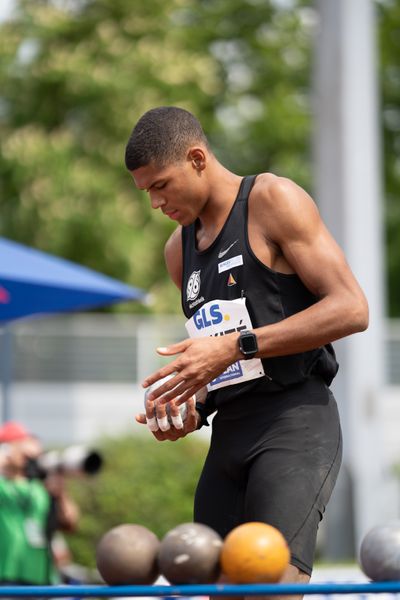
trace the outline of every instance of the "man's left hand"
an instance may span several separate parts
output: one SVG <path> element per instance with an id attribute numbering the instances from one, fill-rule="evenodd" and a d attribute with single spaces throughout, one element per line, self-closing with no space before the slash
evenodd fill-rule
<path id="1" fill-rule="evenodd" d="M 176 398 L 176 405 L 182 404 L 202 388 L 226 370 L 229 365 L 239 359 L 236 333 L 219 337 L 210 337 L 190 339 L 162 348 L 157 348 L 158 353 L 165 356 L 179 355 L 176 359 L 144 380 L 143 387 L 147 387 L 168 375 L 174 374 L 176 375 L 149 394 L 148 399 L 153 400 L 158 399 L 162 403 L 166 403 Z"/>

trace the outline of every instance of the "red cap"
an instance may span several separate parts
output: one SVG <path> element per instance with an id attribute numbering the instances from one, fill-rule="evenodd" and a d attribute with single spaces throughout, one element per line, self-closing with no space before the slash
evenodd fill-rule
<path id="1" fill-rule="evenodd" d="M 24 426 L 17 422 L 9 421 L 0 426 L 0 443 L 7 443 L 24 439 L 30 437 L 30 434 Z"/>

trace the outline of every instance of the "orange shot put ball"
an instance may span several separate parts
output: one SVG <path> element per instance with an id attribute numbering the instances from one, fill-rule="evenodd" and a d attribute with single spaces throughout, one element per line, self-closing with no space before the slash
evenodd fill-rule
<path id="1" fill-rule="evenodd" d="M 273 583 L 278 582 L 289 564 L 290 552 L 287 542 L 279 530 L 272 526 L 261 522 L 250 522 L 241 525 L 232 530 L 225 538 L 220 558 L 222 571 L 231 583 Z"/>

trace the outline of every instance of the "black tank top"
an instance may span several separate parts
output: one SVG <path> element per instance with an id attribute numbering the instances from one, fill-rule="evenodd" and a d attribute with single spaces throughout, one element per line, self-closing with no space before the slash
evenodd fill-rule
<path id="1" fill-rule="evenodd" d="M 245 296 L 246 306 L 254 328 L 278 322 L 304 309 L 317 302 L 317 298 L 307 289 L 296 274 L 285 274 L 277 272 L 263 264 L 255 255 L 250 246 L 248 235 L 248 197 L 257 176 L 249 176 L 242 179 L 238 194 L 226 222 L 214 242 L 204 251 L 197 251 L 196 234 L 196 222 L 182 229 L 183 259 L 182 303 L 184 314 L 189 318 L 206 303 L 212 300 L 232 300 Z M 314 350 L 286 356 L 262 359 L 266 377 L 216 390 L 214 400 L 217 406 L 229 399 L 250 391 L 268 391 L 272 385 L 279 388 L 284 388 L 301 382 L 315 374 L 321 375 L 329 386 L 337 372 L 338 366 L 332 346 L 329 344 Z"/>

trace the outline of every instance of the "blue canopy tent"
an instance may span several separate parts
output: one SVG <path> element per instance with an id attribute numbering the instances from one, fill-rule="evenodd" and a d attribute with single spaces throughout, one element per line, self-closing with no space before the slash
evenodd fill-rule
<path id="1" fill-rule="evenodd" d="M 18 319 L 35 316 L 41 316 L 58 313 L 84 310 L 118 302 L 145 300 L 145 292 L 87 268 L 4 238 L 0 238 L 0 328 Z M 7 391 L 11 373 L 10 352 L 6 349 L 9 338 L 5 327 L 2 362 L 3 380 L 3 420 L 9 417 L 8 395 Z"/>
<path id="2" fill-rule="evenodd" d="M 145 293 L 137 288 L 131 287 L 109 277 L 68 261 L 22 245 L 0 237 L 0 325 L 27 316 L 82 310 L 123 301 L 141 300 L 145 299 Z"/>

